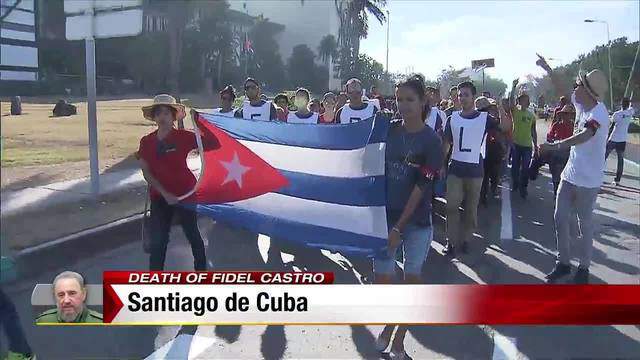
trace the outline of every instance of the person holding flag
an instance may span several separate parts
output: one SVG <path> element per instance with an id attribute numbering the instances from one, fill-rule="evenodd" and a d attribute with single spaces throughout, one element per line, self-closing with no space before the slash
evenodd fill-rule
<path id="1" fill-rule="evenodd" d="M 363 89 L 360 80 L 356 78 L 348 80 L 345 87 L 349 102 L 337 111 L 336 115 L 337 123 L 346 124 L 357 122 L 367 119 L 373 116 L 378 112 L 378 108 L 371 102 L 364 102 L 362 98 L 363 97 L 362 92 Z"/>
<path id="2" fill-rule="evenodd" d="M 270 121 L 277 120 L 277 111 L 275 106 L 271 102 L 260 99 L 261 91 L 259 83 L 254 78 L 246 78 L 244 85 L 245 95 L 247 99 L 244 102 L 241 108 L 235 111 L 234 116 L 240 118 L 249 120 Z"/>
<path id="3" fill-rule="evenodd" d="M 319 123 L 324 124 L 330 124 L 335 123 L 335 117 L 336 111 L 335 107 L 336 105 L 337 99 L 335 94 L 331 92 L 326 92 L 323 97 L 322 103 L 324 111 L 319 118 Z"/>
<path id="4" fill-rule="evenodd" d="M 273 103 L 275 104 L 277 112 L 277 119 L 286 123 L 289 112 L 289 99 L 285 93 L 280 93 L 274 97 Z"/>
<path id="5" fill-rule="evenodd" d="M 230 117 L 234 116 L 235 109 L 233 108 L 233 104 L 235 100 L 236 96 L 234 87 L 232 85 L 228 85 L 219 92 L 220 98 L 221 107 L 214 109 L 212 113 Z"/>
<path id="6" fill-rule="evenodd" d="M 433 181 L 438 178 L 443 162 L 440 139 L 432 129 L 425 125 L 423 112 L 427 103 L 424 79 L 419 75 L 414 75 L 396 85 L 396 94 L 399 110 L 403 118 L 393 122 L 387 137 L 385 153 L 385 165 L 387 196 L 387 221 L 389 229 L 387 253 L 377 256 L 374 261 L 374 270 L 376 283 L 391 283 L 394 277 L 396 264 L 396 253 L 402 248 L 404 253 L 404 282 L 411 284 L 421 283 L 422 268 L 427 256 L 433 236 L 433 229 L 431 219 L 431 206 Z M 391 359 L 405 359 L 404 338 L 407 330 L 407 326 L 398 326 L 391 348 Z M 389 346 L 395 325 L 386 325 L 374 343 L 377 349 L 382 352 Z"/>
<path id="7" fill-rule="evenodd" d="M 160 271 L 164 269 L 165 259 L 173 215 L 178 215 L 184 233 L 190 243 L 194 260 L 194 267 L 196 271 L 205 271 L 207 267 L 204 243 L 197 225 L 197 216 L 195 211 L 178 206 L 179 199 L 194 189 L 197 181 L 191 170 L 187 166 L 187 157 L 190 152 L 198 148 L 196 136 L 192 131 L 176 129 L 174 125 L 175 121 L 186 117 L 184 105 L 178 103 L 174 97 L 166 94 L 161 94 L 154 97 L 153 104 L 142 107 L 143 116 L 148 120 L 154 121 L 158 128 L 141 139 L 137 156 L 144 177 L 150 186 L 151 210 L 151 245 L 149 270 L 154 271 Z"/>
<path id="8" fill-rule="evenodd" d="M 308 107 L 310 95 L 308 90 L 304 88 L 298 88 L 295 94 L 295 104 L 298 110 L 294 112 L 289 112 L 287 120 L 288 123 L 309 124 L 318 124 L 319 113 L 310 111 Z"/>

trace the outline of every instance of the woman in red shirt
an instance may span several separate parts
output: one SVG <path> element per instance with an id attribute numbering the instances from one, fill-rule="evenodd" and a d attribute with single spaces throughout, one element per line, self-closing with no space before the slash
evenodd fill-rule
<path id="1" fill-rule="evenodd" d="M 162 94 L 156 96 L 152 105 L 143 107 L 142 111 L 145 118 L 156 122 L 158 129 L 142 138 L 137 155 L 143 174 L 150 187 L 151 209 L 151 237 L 150 270 L 155 271 L 163 270 L 173 215 L 177 213 L 185 235 L 190 243 L 194 260 L 194 267 L 196 271 L 206 271 L 206 259 L 204 243 L 197 225 L 197 217 L 195 211 L 178 206 L 180 197 L 190 192 L 196 186 L 196 178 L 187 166 L 187 157 L 190 152 L 197 148 L 196 136 L 193 132 L 174 128 L 174 122 L 185 117 L 185 108 L 170 95 Z"/>
<path id="2" fill-rule="evenodd" d="M 322 103 L 324 110 L 319 119 L 319 123 L 324 124 L 330 124 L 335 123 L 335 114 L 337 109 L 335 108 L 337 99 L 335 94 L 331 92 L 327 92 L 323 97 Z"/>

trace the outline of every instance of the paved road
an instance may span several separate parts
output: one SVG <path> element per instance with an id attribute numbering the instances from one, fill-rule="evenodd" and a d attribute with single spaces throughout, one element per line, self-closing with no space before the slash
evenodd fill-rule
<path id="1" fill-rule="evenodd" d="M 211 326 L 189 327 L 72 327 L 65 328 L 35 327 L 31 323 L 30 293 L 35 283 L 49 283 L 61 269 L 51 265 L 42 275 L 5 288 L 17 305 L 29 338 L 40 359 L 120 358 L 135 359 L 188 359 L 237 358 L 255 359 L 306 358 L 380 358 L 372 345 L 380 326 Z M 442 255 L 442 223 L 436 219 L 436 236 L 423 273 L 425 283 L 540 284 L 544 275 L 553 265 L 552 187 L 547 173 L 543 171 L 543 176 L 530 185 L 530 197 L 524 201 L 504 188 L 502 200 L 494 199 L 488 207 L 480 210 L 480 229 L 468 255 L 459 260 L 450 260 Z M 555 358 L 638 358 L 640 354 L 640 326 L 565 327 L 481 326 L 421 326 L 411 328 L 405 342 L 407 351 L 413 359 L 453 358 L 458 359 Z M 592 272 L 592 283 L 640 284 L 640 246 L 638 236 L 640 232 L 640 168 L 628 165 L 621 187 L 602 186 L 596 218 L 599 231 L 595 239 Z M 338 283 L 358 283 L 371 276 L 370 262 L 360 259 L 349 259 L 336 255 L 269 253 L 269 238 L 261 237 L 258 241 L 249 234 L 223 228 L 208 219 L 201 219 L 200 226 L 208 241 L 208 257 L 213 269 L 270 269 L 335 271 Z M 83 253 L 80 260 L 76 254 L 51 254 L 58 260 L 68 260 L 68 267 L 84 273 L 90 283 L 100 283 L 102 271 L 116 269 L 144 269 L 148 263 L 139 243 L 135 242 L 138 232 L 127 229 L 100 235 L 102 241 L 126 238 L 131 239 L 131 243 L 98 253 Z M 192 267 L 190 250 L 179 228 L 174 228 L 168 256 L 168 269 L 187 269 Z M 52 258 L 35 259 L 32 266 L 48 266 Z M 507 234 L 510 222 L 512 235 L 500 241 L 502 235 Z M 609 170 L 613 169 L 615 159 L 609 158 Z M 607 181 L 613 180 L 609 171 Z"/>

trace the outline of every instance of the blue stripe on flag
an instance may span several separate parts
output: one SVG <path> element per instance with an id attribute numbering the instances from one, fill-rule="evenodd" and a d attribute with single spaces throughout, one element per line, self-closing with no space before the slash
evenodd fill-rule
<path id="1" fill-rule="evenodd" d="M 386 204 L 385 197 L 385 176 L 375 176 L 359 178 L 342 178 L 314 175 L 302 173 L 279 170 L 289 180 L 290 185 L 276 192 L 285 195 L 322 202 L 354 206 L 383 206 Z"/>
<path id="2" fill-rule="evenodd" d="M 383 254 L 386 249 L 387 239 L 363 235 L 330 228 L 307 224 L 260 214 L 228 204 L 221 204 L 217 205 L 196 205 L 195 211 L 225 223 L 251 231 L 289 242 L 293 244 L 304 245 L 324 249 L 349 255 L 357 255 L 371 257 Z M 194 205 L 181 204 L 183 206 L 194 209 Z"/>
<path id="3" fill-rule="evenodd" d="M 249 120 L 204 113 L 200 113 L 204 118 L 237 139 L 310 148 L 333 150 L 349 150 L 362 148 L 370 143 L 379 143 L 385 140 L 389 123 L 389 117 L 381 113 L 374 117 L 352 124 L 319 125 L 299 124 L 292 124 L 276 121 L 265 121 Z"/>

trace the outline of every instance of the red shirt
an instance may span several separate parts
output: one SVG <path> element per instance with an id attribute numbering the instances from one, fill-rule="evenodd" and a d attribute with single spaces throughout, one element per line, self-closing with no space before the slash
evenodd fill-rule
<path id="1" fill-rule="evenodd" d="M 327 121 L 324 116 L 326 114 L 322 113 L 324 114 L 320 114 L 318 123 L 323 124 L 331 124 L 335 123 L 335 112 L 334 115 L 334 119 L 331 121 Z"/>
<path id="2" fill-rule="evenodd" d="M 162 185 L 166 190 L 176 196 L 180 196 L 185 194 L 194 188 L 196 183 L 196 178 L 188 167 L 186 162 L 188 154 L 193 150 L 197 148 L 196 138 L 194 132 L 183 130 L 173 129 L 163 140 L 159 140 L 157 136 L 157 130 L 143 137 L 140 142 L 139 150 L 137 155 L 147 163 L 150 172 Z M 151 186 L 150 196 L 153 201 L 162 198 L 160 193 Z"/>
<path id="3" fill-rule="evenodd" d="M 552 123 L 551 127 L 547 135 L 547 141 L 552 142 L 565 139 L 573 135 L 574 125 L 571 121 L 557 121 Z"/>

